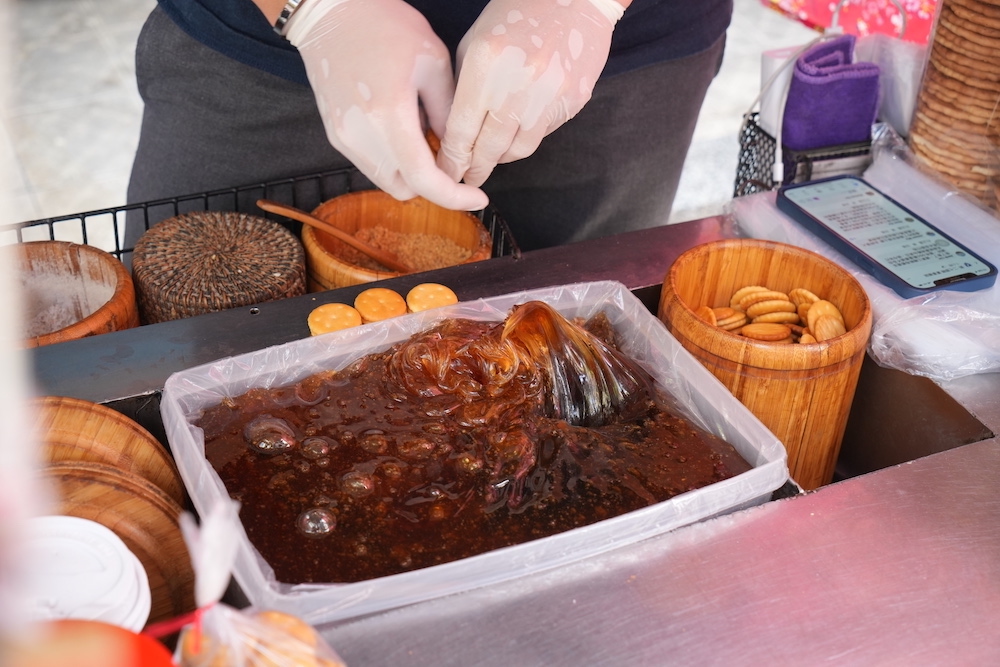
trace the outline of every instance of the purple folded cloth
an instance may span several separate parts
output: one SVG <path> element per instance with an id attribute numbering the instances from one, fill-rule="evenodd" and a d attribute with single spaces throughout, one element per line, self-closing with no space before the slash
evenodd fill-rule
<path id="1" fill-rule="evenodd" d="M 844 35 L 820 43 L 802 54 L 796 61 L 790 83 L 783 116 L 782 141 L 784 147 L 793 150 L 808 150 L 871 140 L 871 127 L 877 116 L 879 101 L 879 66 L 869 62 L 853 62 L 854 35 Z"/>

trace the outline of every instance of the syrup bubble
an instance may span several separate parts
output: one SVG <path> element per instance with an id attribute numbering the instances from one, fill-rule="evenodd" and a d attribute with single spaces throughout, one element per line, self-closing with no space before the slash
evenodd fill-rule
<path id="1" fill-rule="evenodd" d="M 305 536 L 317 538 L 324 537 L 333 532 L 336 526 L 336 517 L 329 509 L 318 507 L 307 510 L 300 515 L 297 520 L 297 527 Z"/>
<path id="2" fill-rule="evenodd" d="M 267 415 L 261 415 L 246 425 L 244 432 L 244 438 L 250 447 L 261 454 L 272 455 L 294 449 L 298 444 L 293 428 L 284 420 Z"/>

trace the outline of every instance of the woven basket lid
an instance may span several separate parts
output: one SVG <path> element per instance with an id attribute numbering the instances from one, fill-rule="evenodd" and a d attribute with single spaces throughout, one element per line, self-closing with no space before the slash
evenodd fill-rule
<path id="1" fill-rule="evenodd" d="M 187 213 L 162 221 L 150 229 L 139 239 L 134 250 L 132 266 L 142 322 L 149 324 L 301 295 L 306 292 L 304 251 L 298 239 L 284 227 L 267 219 L 242 213 L 210 211 Z"/>

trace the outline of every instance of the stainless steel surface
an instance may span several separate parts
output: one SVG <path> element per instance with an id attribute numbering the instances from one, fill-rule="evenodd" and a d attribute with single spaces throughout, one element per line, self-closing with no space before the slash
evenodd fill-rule
<path id="1" fill-rule="evenodd" d="M 577 565 L 331 627 L 321 629 L 350 665 L 757 664 L 1000 664 L 1000 464 L 1000 374 L 974 376 L 939 387 L 928 380 L 878 368 L 869 360 L 861 377 L 843 454 L 850 479 L 801 495 L 702 523 Z M 31 351 L 39 392 L 113 403 L 158 435 L 158 394 L 166 378 L 176 370 L 307 336 L 306 314 L 321 302 L 353 300 L 359 286 L 59 344 Z M 677 254 L 698 243 L 734 235 L 726 219 L 713 218 L 629 234 L 385 282 L 400 291 L 429 279 L 451 285 L 462 300 L 584 280 L 615 279 L 629 286 L 654 313 L 663 276 Z"/>
<path id="2" fill-rule="evenodd" d="M 691 526 L 634 547 L 555 571 L 320 630 L 350 665 L 545 665 L 568 664 L 635 665 L 811 665 L 815 664 L 986 665 L 1000 661 L 1000 448 L 993 439 L 822 488 L 819 492 L 779 501 Z"/>
<path id="3" fill-rule="evenodd" d="M 985 425 L 994 433 L 1000 434 L 1000 373 L 974 375 L 948 382 L 941 385 L 943 389 Z"/>
<path id="4" fill-rule="evenodd" d="M 992 437 L 996 431 L 986 425 L 962 404 L 968 398 L 978 399 L 992 397 L 993 424 L 997 419 L 998 391 L 988 389 L 991 382 L 995 388 L 1000 376 L 983 376 L 981 392 L 968 391 L 958 400 L 929 379 L 915 376 L 896 370 L 879 368 L 870 356 L 865 358 L 836 466 L 837 479 L 859 475 Z M 988 419 L 989 405 L 977 411 Z"/>

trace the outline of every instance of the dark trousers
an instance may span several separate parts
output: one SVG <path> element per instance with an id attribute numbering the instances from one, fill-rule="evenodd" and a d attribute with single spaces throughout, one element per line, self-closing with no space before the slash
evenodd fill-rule
<path id="1" fill-rule="evenodd" d="M 483 187 L 522 249 L 528 250 L 666 224 L 704 96 L 722 61 L 725 37 L 708 50 L 687 58 L 656 64 L 599 81 L 591 100 L 578 115 L 544 139 L 536 153 L 523 160 L 498 166 Z M 188 38 L 160 9 L 153 10 L 139 38 L 136 56 L 137 86 L 145 104 L 141 133 L 128 191 L 129 204 L 309 174 L 349 166 L 349 162 L 329 145 L 310 89 L 239 63 Z M 132 246 L 141 230 L 131 225 L 126 240 Z"/>

